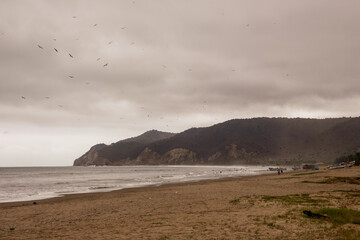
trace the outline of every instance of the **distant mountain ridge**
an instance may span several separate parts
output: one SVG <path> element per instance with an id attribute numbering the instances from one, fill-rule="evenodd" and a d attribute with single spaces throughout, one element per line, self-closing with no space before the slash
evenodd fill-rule
<path id="1" fill-rule="evenodd" d="M 138 152 L 140 148 L 141 149 L 148 144 L 153 142 L 158 141 L 171 137 L 175 135 L 174 133 L 170 133 L 154 130 L 150 130 L 138 136 L 122 140 L 119 141 L 110 145 L 103 144 L 99 144 L 95 145 L 87 152 L 82 156 L 74 161 L 74 166 L 89 165 L 119 165 L 113 160 L 114 156 L 116 159 L 123 158 L 127 159 L 127 158 L 135 156 Z"/>
<path id="2" fill-rule="evenodd" d="M 297 164 L 303 162 L 330 162 L 341 156 L 354 153 L 360 149 L 360 118 L 305 119 L 301 118 L 290 119 L 286 118 L 255 118 L 251 119 L 234 119 L 208 127 L 200 128 L 192 128 L 178 134 L 161 132 L 154 130 L 149 131 L 137 137 L 126 139 L 110 145 L 100 144 L 93 146 L 87 153 L 75 160 L 74 165 L 148 165 L 167 164 L 171 165 L 192 164 L 216 165 L 221 164 L 227 165 L 236 164 Z"/>

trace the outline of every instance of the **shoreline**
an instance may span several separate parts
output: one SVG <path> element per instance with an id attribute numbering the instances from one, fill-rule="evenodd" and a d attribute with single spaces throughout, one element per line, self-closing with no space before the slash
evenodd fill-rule
<path id="1" fill-rule="evenodd" d="M 356 179 L 360 178 L 360 166 L 345 169 L 329 170 L 286 172 L 280 175 L 272 174 L 181 183 L 174 183 L 150 187 L 130 188 L 106 192 L 67 195 L 63 197 L 39 200 L 34 205 L 33 201 L 0 203 L 0 239 L 160 239 L 299 239 L 338 239 L 345 235 L 349 239 L 359 239 L 360 224 L 332 225 L 328 221 L 308 218 L 303 214 L 303 210 L 315 211 L 323 207 L 341 208 L 345 206 L 355 211 L 360 211 L 360 186 Z M 356 183 L 343 181 L 351 178 Z"/>
<path id="2" fill-rule="evenodd" d="M 57 198 L 64 197 L 68 195 L 79 194 L 104 193 L 108 192 L 119 191 L 129 188 L 142 188 L 158 186 L 171 184 L 184 183 L 188 183 L 202 181 L 209 181 L 221 179 L 231 178 L 235 178 L 253 176 L 258 176 L 262 175 L 273 174 L 274 172 L 267 170 L 258 170 L 252 173 L 244 175 L 230 176 L 223 176 L 211 177 L 203 179 L 194 179 L 186 180 L 186 178 L 182 179 L 177 182 L 149 183 L 144 184 L 140 183 L 138 185 L 134 184 L 134 186 L 128 187 L 129 186 L 122 187 L 116 188 L 118 187 L 102 187 L 91 189 L 85 191 L 81 191 L 75 192 L 77 191 L 67 193 L 55 192 L 49 193 L 35 197 L 26 197 L 23 199 L 18 199 L 6 201 L 0 201 L 0 204 L 6 203 L 27 202 L 39 201 L 53 198 Z M 170 167 L 193 167 L 195 166 L 189 165 L 170 165 Z M 241 166 L 235 165 L 233 166 L 217 166 L 220 167 L 236 167 L 234 168 L 241 167 L 250 167 L 248 166 Z M 138 166 L 141 167 L 149 167 L 147 166 Z M 211 168 L 215 166 L 207 166 Z M 159 167 L 164 167 L 163 165 Z M 37 166 L 33 168 L 38 168 Z"/>
<path id="3" fill-rule="evenodd" d="M 87 195 L 91 196 L 94 195 L 99 195 L 117 192 L 129 190 L 130 192 L 138 190 L 140 191 L 144 189 L 150 189 L 158 187 L 175 186 L 173 187 L 179 186 L 190 185 L 200 183 L 206 183 L 228 181 L 244 178 L 249 178 L 265 176 L 272 175 L 276 174 L 276 172 L 266 171 L 265 173 L 259 174 L 240 176 L 231 176 L 209 179 L 192 180 L 180 182 L 173 182 L 157 184 L 152 184 L 143 186 L 133 187 L 128 187 L 106 191 L 102 191 L 80 192 L 76 193 L 60 194 L 57 196 L 37 199 L 29 200 L 24 200 L 4 202 L 0 202 L 0 210 L 3 205 L 18 205 L 31 204 L 35 202 L 37 203 L 51 201 L 56 201 L 57 199 L 70 198 L 74 197 L 79 198 L 77 197 L 82 197 L 86 198 Z M 295 172 L 295 171 L 288 171 L 283 173 L 284 174 L 291 172 Z M 296 171 L 297 172 L 301 171 Z"/>

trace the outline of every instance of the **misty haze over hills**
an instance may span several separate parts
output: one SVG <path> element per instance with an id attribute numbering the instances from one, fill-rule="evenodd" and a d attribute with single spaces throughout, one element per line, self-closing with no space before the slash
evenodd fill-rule
<path id="1" fill-rule="evenodd" d="M 162 164 L 177 165 L 188 164 L 211 165 L 252 164 L 295 164 L 317 162 L 332 162 L 336 158 L 344 155 L 351 154 L 360 149 L 360 118 L 305 119 L 301 118 L 292 119 L 286 118 L 255 118 L 253 119 L 236 119 L 217 124 L 210 127 L 198 128 L 192 128 L 178 134 L 161 132 L 154 130 L 149 131 L 137 137 L 126 139 L 109 145 L 101 144 L 95 145 L 86 153 L 74 161 L 74 166 L 89 165 L 155 165 Z"/>

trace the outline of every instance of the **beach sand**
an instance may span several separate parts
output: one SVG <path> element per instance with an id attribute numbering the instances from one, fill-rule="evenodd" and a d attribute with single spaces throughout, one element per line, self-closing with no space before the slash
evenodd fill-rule
<path id="1" fill-rule="evenodd" d="M 0 239 L 162 239 L 307 239 L 360 239 L 360 224 L 333 224 L 330 220 L 312 219 L 303 214 L 303 210 L 315 211 L 323 207 L 344 208 L 360 210 L 360 185 L 356 178 L 360 178 L 360 167 L 354 167 L 343 169 L 300 172 L 287 172 L 289 173 L 206 181 L 121 190 L 112 192 L 68 195 L 64 197 L 42 200 L 26 202 L 0 203 Z"/>

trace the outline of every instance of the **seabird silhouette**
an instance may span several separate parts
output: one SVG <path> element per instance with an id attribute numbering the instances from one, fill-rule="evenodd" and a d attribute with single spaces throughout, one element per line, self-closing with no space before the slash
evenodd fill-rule
<path id="1" fill-rule="evenodd" d="M 69 53 L 69 55 L 72 59 L 74 57 Z"/>
<path id="2" fill-rule="evenodd" d="M 57 52 L 59 51 L 55 48 L 53 49 Z"/>
<path id="3" fill-rule="evenodd" d="M 69 76 L 69 78 L 74 78 L 74 76 Z"/>
<path id="4" fill-rule="evenodd" d="M 36 45 L 41 49 L 43 49 L 43 47 L 39 45 Z"/>
<path id="5" fill-rule="evenodd" d="M 111 40 L 108 44 L 108 45 L 112 44 L 112 42 Z"/>
<path id="6" fill-rule="evenodd" d="M 107 63 L 102 66 L 104 67 L 108 66 L 108 63 Z"/>
<path id="7" fill-rule="evenodd" d="M 97 58 L 97 61 L 101 60 L 99 59 L 101 58 Z"/>
<path id="8" fill-rule="evenodd" d="M 98 25 L 96 24 L 92 25 L 95 27 Z"/>
<path id="9" fill-rule="evenodd" d="M 21 96 L 22 99 L 27 99 L 23 96 Z"/>

